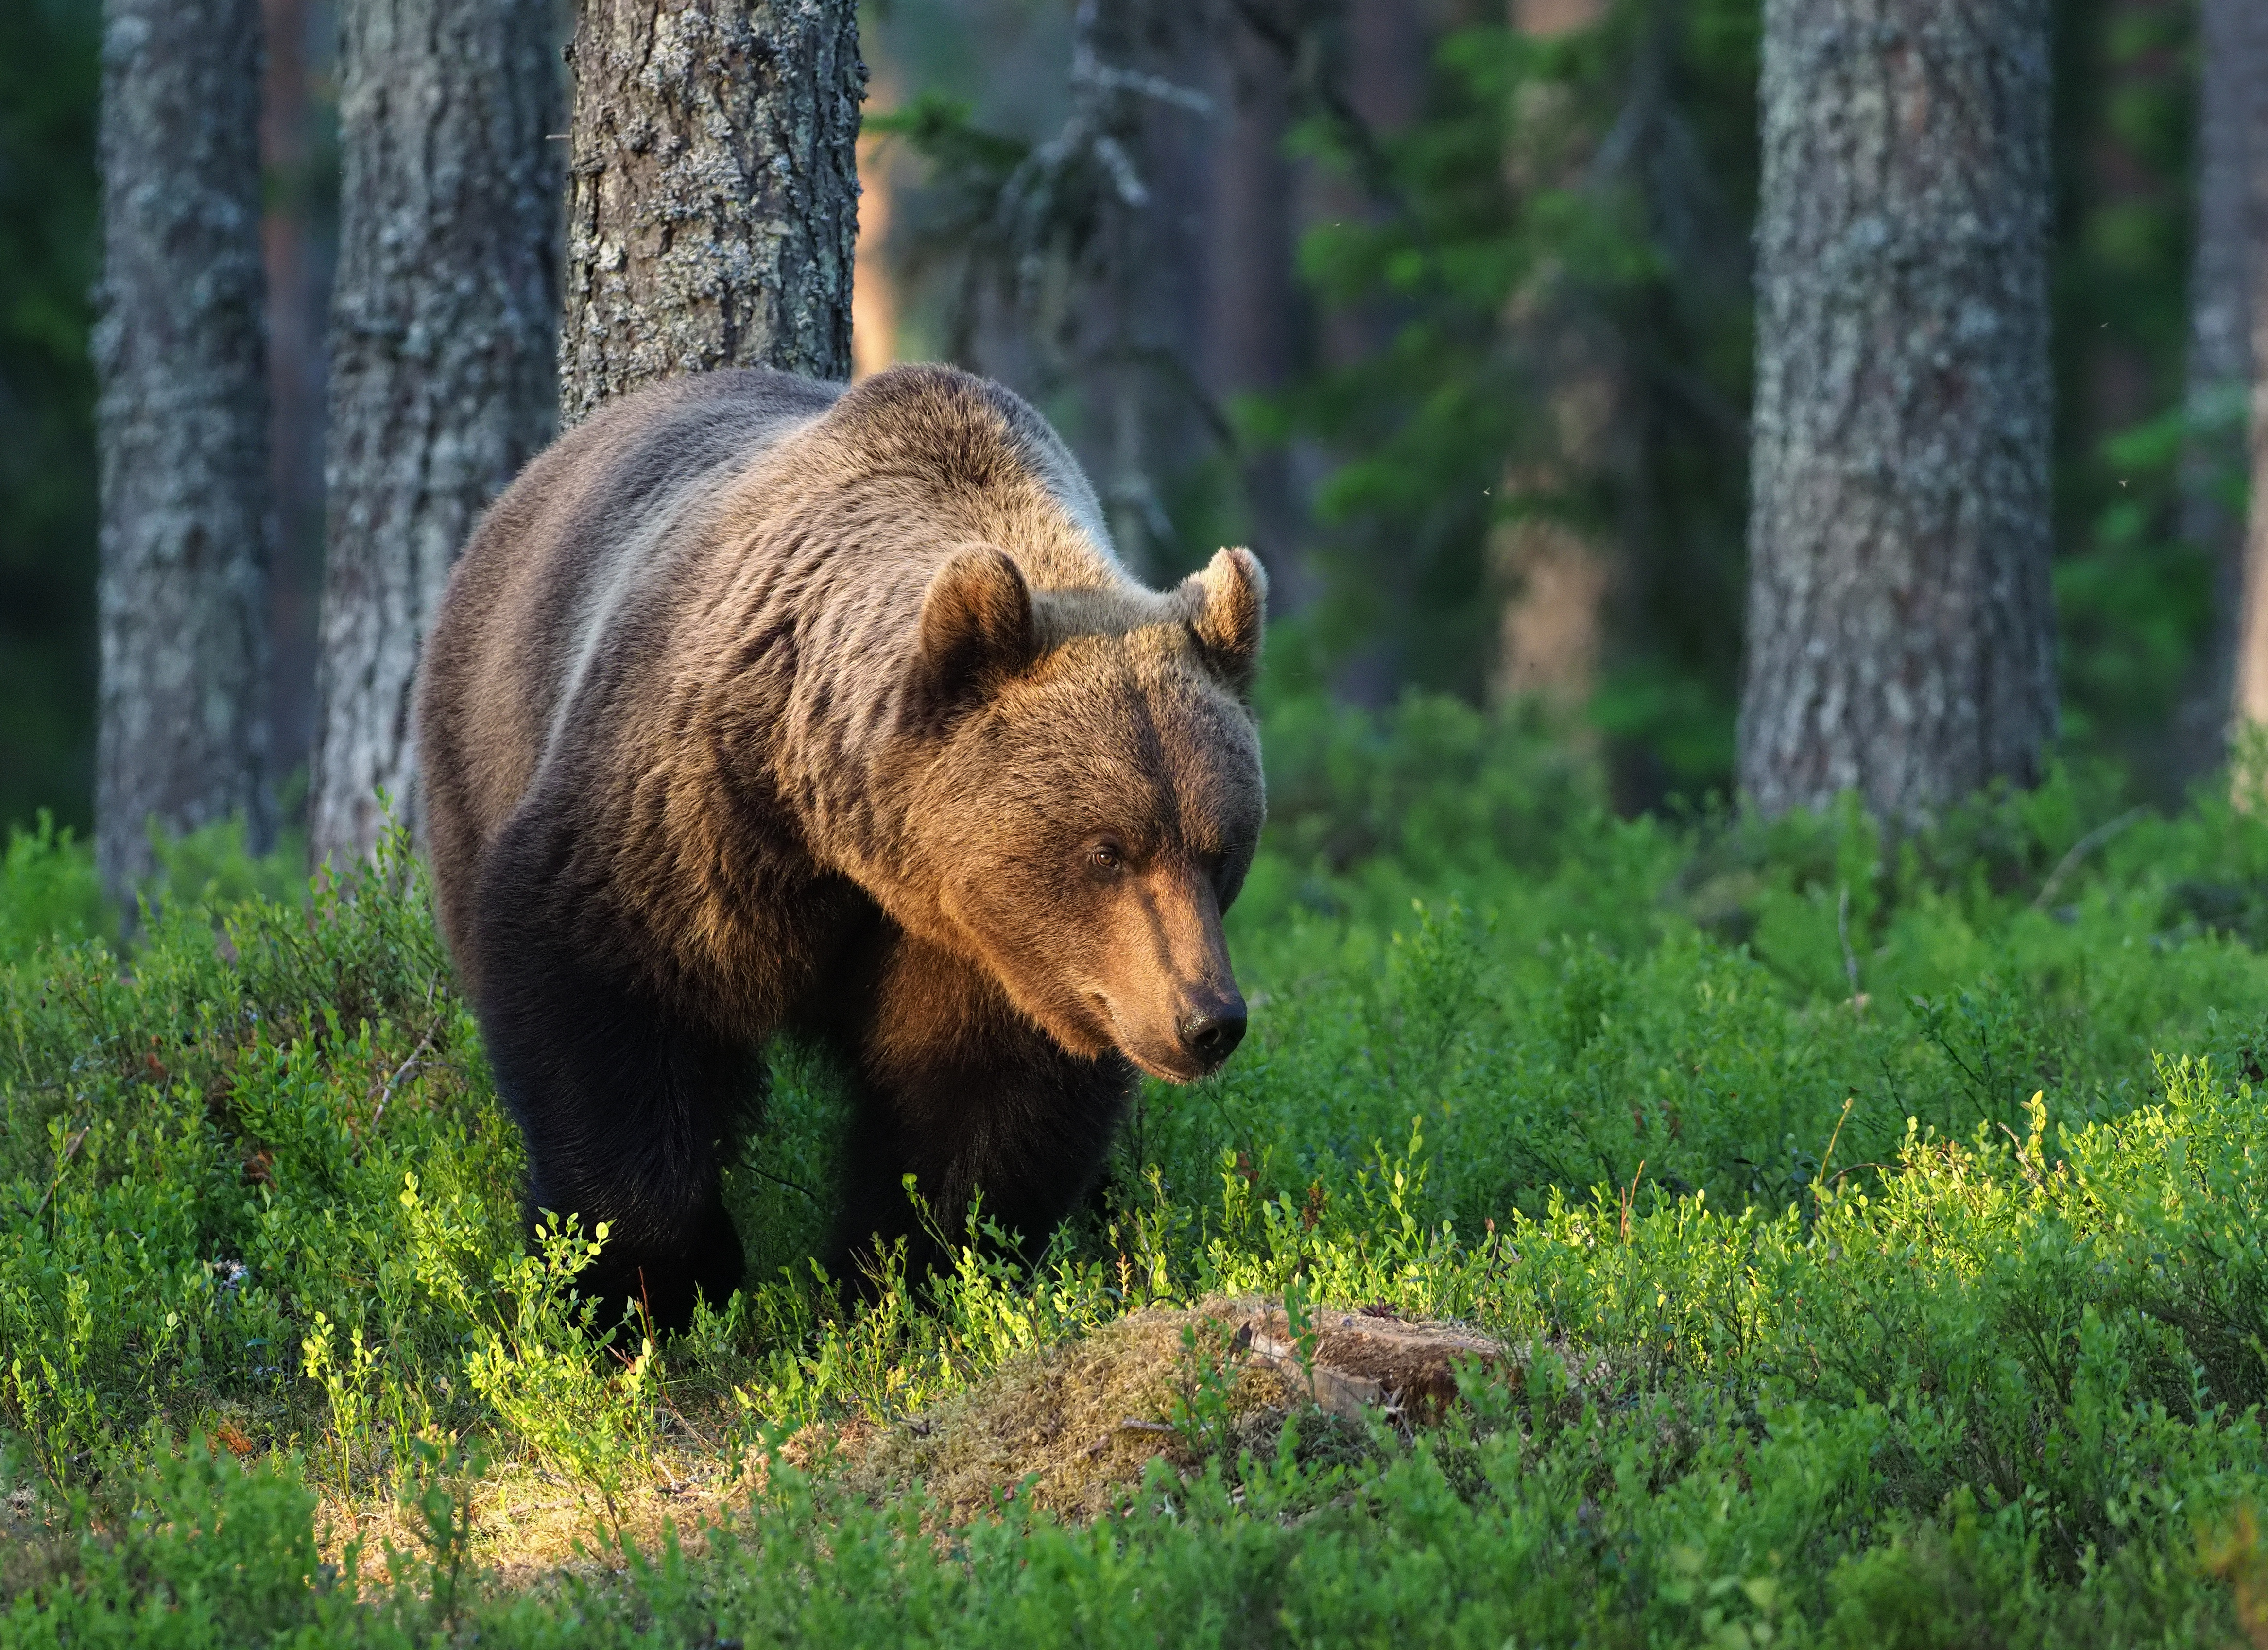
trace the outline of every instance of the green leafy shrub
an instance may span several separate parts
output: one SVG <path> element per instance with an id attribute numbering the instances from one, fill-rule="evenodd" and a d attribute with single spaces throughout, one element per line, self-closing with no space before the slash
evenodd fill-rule
<path id="1" fill-rule="evenodd" d="M 43 942 L 70 942 L 103 931 L 106 912 L 90 854 L 76 842 L 68 828 L 58 831 L 50 814 L 41 812 L 33 830 L 12 832 L 0 863 L 0 960 L 28 956 Z"/>
<path id="2" fill-rule="evenodd" d="M 2081 775 L 1977 803 L 1895 842 L 1852 809 L 1764 824 L 1730 814 L 1622 822 L 1539 731 L 1417 700 L 1376 719 L 1295 700 L 1270 707 L 1270 752 L 1284 799 L 1232 927 L 1254 1026 L 1239 1059 L 1203 1085 L 1145 1089 L 1099 1192 L 1027 1270 L 998 1258 L 977 1216 L 934 1290 L 887 1267 L 856 1307 L 816 1278 L 843 1081 L 813 1050 L 775 1050 L 770 1110 L 726 1190 L 756 1262 L 746 1290 L 661 1349 L 600 1337 L 574 1287 L 582 1241 L 526 1249 L 515 1203 L 521 1168 L 405 851 L 291 896 L 159 900 L 128 954 L 66 929 L 0 965 L 0 1415 L 14 1496 L 44 1533 L 0 1565 L 0 1642 L 560 1643 L 1062 1640 L 2005 1644 L 2235 1641 L 2268 1488 L 2268 977 L 2250 913 L 2268 907 L 2268 823 L 2207 797 L 2177 817 L 2126 817 Z M 630 1509 L 652 1482 L 836 1425 L 896 1427 L 1020 1357 L 1146 1306 L 1258 1292 L 1474 1322 L 1503 1339 L 1518 1370 L 1429 1434 L 1296 1417 L 1271 1453 L 1225 1429 L 1197 1347 L 1175 1423 L 1202 1468 L 1154 1472 L 1110 1519 L 1064 1525 L 1020 1506 L 1006 1465 L 1000 1510 L 944 1539 L 920 1495 L 871 1506 L 776 1455 L 699 1552 L 632 1546 Z M 477 1506 L 511 1473 L 538 1475 L 600 1510 L 615 1566 L 528 1594 L 497 1590 L 480 1567 Z M 379 1574 L 326 1543 L 335 1512 L 408 1506 L 411 1543 Z"/>

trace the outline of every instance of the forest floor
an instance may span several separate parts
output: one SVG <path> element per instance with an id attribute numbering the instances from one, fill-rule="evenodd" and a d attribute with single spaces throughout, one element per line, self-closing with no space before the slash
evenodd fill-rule
<path id="1" fill-rule="evenodd" d="M 1145 1088 L 1100 1190 L 1027 1270 L 976 1240 L 934 1288 L 886 1274 L 855 1311 L 813 1272 L 843 1105 L 822 1057 L 779 1048 L 764 1125 L 728 1180 L 751 1285 L 664 1345 L 597 1333 L 575 1291 L 578 1244 L 524 1248 L 514 1200 L 520 1165 L 407 856 L 308 889 L 211 839 L 179 851 L 134 940 L 108 944 L 83 849 L 48 835 L 17 838 L 0 886 L 0 1644 L 924 1644 L 2268 1645 L 2268 814 L 2204 794 L 2178 814 L 2130 814 L 2108 784 L 2062 772 L 2036 793 L 1987 797 L 1893 842 L 1852 809 L 1766 825 L 1718 809 L 1675 821 L 1615 820 L 1588 766 L 1532 730 L 1418 699 L 1380 718 L 1272 707 L 1270 836 L 1230 924 L 1254 1031 L 1223 1073 L 1190 1089 Z"/>

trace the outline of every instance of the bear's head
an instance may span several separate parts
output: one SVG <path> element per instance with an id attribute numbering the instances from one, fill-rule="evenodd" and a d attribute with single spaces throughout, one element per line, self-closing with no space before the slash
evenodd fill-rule
<path id="1" fill-rule="evenodd" d="M 1012 1003 L 1070 1052 L 1091 1058 L 1115 1048 L 1144 1071 L 1179 1082 L 1217 1069 L 1241 1040 L 1247 1020 L 1220 928 L 1254 855 L 1265 809 L 1258 737 L 1248 701 L 1261 649 L 1266 579 L 1248 550 L 1224 550 L 1172 593 L 1034 589 L 1013 561 L 996 547 L 964 547 L 934 576 L 924 598 L 904 707 L 925 756 L 919 805 L 909 821 L 939 913 L 957 945 L 990 969 Z"/>

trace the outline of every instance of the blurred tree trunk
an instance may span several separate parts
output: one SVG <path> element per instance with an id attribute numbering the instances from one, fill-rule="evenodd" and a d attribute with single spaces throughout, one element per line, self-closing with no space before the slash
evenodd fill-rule
<path id="1" fill-rule="evenodd" d="M 607 398 L 674 372 L 764 364 L 827 379 L 849 377 L 858 190 L 855 151 L 864 79 L 852 0 L 581 0 L 571 57 L 575 77 L 559 390 L 563 419 L 574 423 Z"/>
<path id="2" fill-rule="evenodd" d="M 1881 817 L 1918 817 L 1996 777 L 2031 782 L 2056 718 L 2051 554 L 2047 251 L 2051 206 L 2048 0 L 1771 0 L 1765 13 L 1748 652 L 1739 733 L 1741 784 L 1767 813 L 1823 804 L 1852 786 Z"/>
<path id="3" fill-rule="evenodd" d="M 263 789 L 266 586 L 272 527 L 268 453 L 259 142 L 261 41 L 259 0 L 109 0 L 105 8 L 99 136 L 104 262 L 92 344 L 99 388 L 99 674 L 96 803 L 98 866 L 107 888 L 123 900 L 151 865 L 148 821 L 178 831 L 242 814 L 255 851 L 267 847 L 272 823 Z"/>
<path id="4" fill-rule="evenodd" d="M 2190 433 L 2181 473 L 2182 538 L 2211 558 L 2214 584 L 2213 628 L 2176 726 L 2179 765 L 2184 778 L 2205 773 L 2224 758 L 2235 680 L 2246 536 L 2243 515 L 2232 496 L 2244 474 L 2246 409 L 2255 376 L 2254 292 L 2262 268 L 2261 241 L 2268 219 L 2257 197 L 2256 173 L 2268 159 L 2261 129 L 2268 112 L 2268 10 L 2257 0 L 2200 0 L 2196 240 L 2192 261 L 2186 401 Z"/>
<path id="5" fill-rule="evenodd" d="M 1164 577 L 1178 530 L 1167 508 L 1167 486 L 1202 461 L 1221 433 L 1204 366 L 1205 202 L 1219 154 L 1213 124 L 1218 103 L 1201 87 L 1217 77 L 1210 7 L 1181 0 L 1081 0 L 1072 8 L 1068 107 L 1056 132 L 1035 147 L 1004 184 L 996 223 L 1006 232 L 990 256 L 1006 276 L 1007 328 L 1029 341 L 1034 367 L 1027 387 L 1042 396 L 1075 389 L 1088 412 L 1086 438 L 1078 444 L 1103 503 L 1117 555 L 1140 576 Z"/>
<path id="6" fill-rule="evenodd" d="M 261 0 L 265 51 L 261 115 L 265 311 L 269 358 L 270 475 L 276 525 L 269 577 L 268 784 L 285 787 L 308 760 L 313 748 L 317 670 L 317 612 L 323 567 L 325 398 L 328 368 L 325 335 L 332 247 L 326 244 L 336 180 L 317 140 L 315 100 L 318 85 L 331 79 L 336 63 L 311 62 L 311 34 L 327 0 Z"/>
<path id="7" fill-rule="evenodd" d="M 1402 0 L 1333 0 L 1323 14 L 1337 13 L 1341 42 L 1329 71 L 1340 81 L 1348 111 L 1373 137 L 1402 134 L 1423 114 L 1430 56 L 1439 33 L 1434 9 Z M 1396 328 L 1391 305 L 1381 301 L 1364 306 L 1335 306 L 1325 314 L 1318 343 L 1323 361 L 1337 366 L 1363 359 L 1386 348 Z M 1310 221 L 1378 220 L 1387 210 L 1376 189 L 1377 180 L 1348 177 L 1333 169 L 1322 172 L 1307 215 Z"/>
<path id="8" fill-rule="evenodd" d="M 1246 26 L 1230 30 L 1225 55 L 1226 120 L 1218 141 L 1204 252 L 1209 267 L 1203 362 L 1208 392 L 1221 404 L 1239 395 L 1280 392 L 1298 365 L 1300 296 L 1296 276 L 1295 175 L 1285 149 L 1291 122 L 1291 69 L 1281 52 Z M 1300 515 L 1291 452 L 1272 445 L 1244 459 L 1242 482 L 1250 513 L 1251 546 L 1270 570 L 1270 603 L 1279 611 L 1298 610 L 1314 595 L 1314 578 L 1299 554 Z"/>
<path id="9" fill-rule="evenodd" d="M 554 425 L 560 145 L 546 143 L 560 112 L 553 0 L 346 0 L 341 10 L 342 184 L 340 268 L 334 296 L 328 477 L 329 537 L 321 615 L 316 746 L 309 803 L 310 848 L 316 858 L 351 861 L 370 852 L 382 824 L 374 792 L 383 785 L 405 819 L 414 808 L 411 695 L 419 648 L 454 558 L 479 513 L 549 436 Z"/>
<path id="10" fill-rule="evenodd" d="M 1606 605 L 1617 572 L 1615 544 L 1560 516 L 1543 511 L 1507 519 L 1495 531 L 1490 554 L 1507 589 L 1491 688 L 1498 698 L 1534 696 L 1563 711 L 1580 711 L 1591 698 L 1603 648 Z M 1504 481 L 1506 497 L 1558 495 L 1609 464 L 1624 396 L 1609 330 L 1541 290 L 1522 292 L 1506 324 L 1523 335 L 1522 353 L 1537 361 L 1549 398 L 1550 458 L 1513 466 Z M 1525 180 L 1535 187 L 1576 188 L 1596 145 L 1592 135 L 1577 132 L 1565 86 L 1529 82 L 1513 114 L 1509 167 L 1516 174 L 1549 173 Z M 1548 40 L 1596 27 L 1607 17 L 1607 0 L 1513 0 L 1510 11 L 1513 27 L 1533 39 Z"/>
<path id="11" fill-rule="evenodd" d="M 2219 107 L 2209 79 L 2205 119 L 2220 117 L 2241 122 L 2240 129 L 2208 138 L 2218 145 L 2238 150 L 2246 197 L 2241 206 L 2230 202 L 2221 210 L 2242 221 L 2250 241 L 2242 268 L 2249 290 L 2244 318 L 2251 349 L 2246 364 L 2250 388 L 2250 514 L 2237 556 L 2235 608 L 2238 625 L 2233 665 L 2233 712 L 2237 725 L 2268 723 L 2268 18 L 2249 0 L 2215 0 L 2205 11 L 2208 50 L 2218 48 L 2234 61 L 2225 66 L 2233 80 L 2219 88 Z M 2223 67 L 2208 57 L 2207 74 L 2218 77 Z"/>
<path id="12" fill-rule="evenodd" d="M 895 274 L 887 255 L 897 180 L 894 149 L 877 133 L 862 136 L 857 151 L 860 190 L 853 276 L 852 374 L 860 378 L 885 369 L 896 360 L 901 296 Z M 900 102 L 900 91 L 886 73 L 877 73 L 866 95 L 887 108 Z"/>
<path id="13" fill-rule="evenodd" d="M 1337 0 L 1323 12 L 1337 11 L 1344 57 L 1336 66 L 1348 109 L 1373 137 L 1402 135 L 1423 116 L 1432 52 L 1442 29 L 1435 7 L 1409 4 L 1409 0 Z M 1382 346 L 1392 335 L 1395 326 L 1386 305 L 1367 315 L 1343 309 L 1334 316 L 1335 332 L 1324 340 L 1326 351 L 1341 359 L 1357 359 Z M 1388 207 L 1366 184 L 1376 181 L 1329 175 L 1324 179 L 1318 206 L 1322 213 L 1377 219 Z"/>
<path id="14" fill-rule="evenodd" d="M 1423 114 L 1429 66 L 1444 20 L 1440 8 L 1400 0 L 1337 0 L 1321 8 L 1325 17 L 1338 12 L 1342 46 L 1326 71 L 1339 80 L 1349 112 L 1371 138 L 1400 135 Z M 1400 320 L 1390 299 L 1381 293 L 1361 304 L 1331 306 L 1321 318 L 1315 351 L 1322 365 L 1339 368 L 1381 354 L 1389 347 Z M 1394 640 L 1381 637 L 1359 645 L 1335 671 L 1331 683 L 1336 695 L 1356 704 L 1381 708 L 1394 701 L 1412 667 Z M 1307 222 L 1380 221 L 1386 214 L 1384 173 L 1359 180 L 1320 168 L 1313 197 L 1307 204 Z M 1389 612 L 1411 607 L 1417 575 L 1412 564 L 1388 564 L 1373 593 Z"/>

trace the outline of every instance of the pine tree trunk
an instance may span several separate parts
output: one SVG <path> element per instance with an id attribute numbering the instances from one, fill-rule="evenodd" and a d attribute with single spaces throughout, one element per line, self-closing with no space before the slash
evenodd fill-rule
<path id="1" fill-rule="evenodd" d="M 2047 255 L 2051 203 L 2048 0 L 1767 0 L 1761 92 L 1763 156 L 1747 665 L 1740 725 L 1740 781 L 1766 813 L 1824 804 L 1848 787 L 1884 818 L 1914 819 L 1997 777 L 2031 782 L 2056 716 L 2051 600 Z"/>
<path id="2" fill-rule="evenodd" d="M 1580 712 L 1592 698 L 1605 645 L 1607 606 L 1626 558 L 1609 535 L 1545 512 L 1505 520 L 1491 534 L 1491 560 L 1510 593 L 1499 621 L 1498 656 L 1491 674 L 1491 696 L 1503 700 L 1534 696 L 1564 713 Z M 1615 437 L 1628 410 L 1614 335 L 1596 318 L 1553 298 L 1553 276 L 1521 289 L 1506 309 L 1506 324 L 1543 379 L 1552 436 L 1543 452 L 1509 468 L 1503 484 L 1505 497 L 1551 497 L 1615 468 Z M 1528 85 L 1512 112 L 1506 165 L 1535 186 L 1579 188 L 1595 158 L 1597 136 L 1579 125 L 1562 87 Z M 1513 0 L 1513 27 L 1532 39 L 1550 40 L 1598 27 L 1608 17 L 1607 0 Z"/>
<path id="3" fill-rule="evenodd" d="M 320 625 L 318 721 L 309 818 L 312 852 L 345 863 L 368 854 L 383 823 L 375 794 L 383 786 L 405 821 L 414 811 L 411 692 L 419 649 L 455 556 L 479 514 L 554 429 L 560 144 L 549 142 L 561 109 L 553 0 L 346 0 L 340 11 L 343 167 L 340 263 L 333 302 L 327 565 Z"/>
<path id="4" fill-rule="evenodd" d="M 1226 110 L 1218 137 L 1204 248 L 1206 277 L 1204 344 L 1197 363 L 1210 394 L 1224 407 L 1240 395 L 1278 394 L 1299 367 L 1300 295 L 1296 274 L 1298 176 L 1285 147 L 1292 126 L 1291 66 L 1275 45 L 1239 26 L 1226 44 Z M 1251 546 L 1269 570 L 1270 608 L 1292 613 L 1310 604 L 1317 581 L 1302 552 L 1300 512 L 1292 453 L 1270 444 L 1247 456 L 1241 467 Z"/>
<path id="5" fill-rule="evenodd" d="M 2247 525 L 2231 494 L 2244 474 L 2246 410 L 2254 378 L 2254 297 L 2267 220 L 2256 199 L 2255 170 L 2268 162 L 2258 130 L 2268 114 L 2268 11 L 2256 0 L 2200 0 L 2196 240 L 2192 263 L 2186 405 L 2191 431 L 2181 474 L 2183 539 L 2210 559 L 2214 580 L 2213 623 L 2176 727 L 2179 766 L 2185 777 L 2203 773 L 2223 759 L 2235 676 Z"/>
<path id="6" fill-rule="evenodd" d="M 313 753 L 317 675 L 317 621 L 322 574 L 325 493 L 323 462 L 328 351 L 325 335 L 332 260 L 326 255 L 325 224 L 335 221 L 335 196 L 327 211 L 322 196 L 335 187 L 335 166 L 318 145 L 317 77 L 331 78 L 335 64 L 310 62 L 311 26 L 333 0 L 261 0 L 264 56 L 261 143 L 264 207 L 262 230 L 269 399 L 270 484 L 276 524 L 268 583 L 268 784 L 289 784 Z"/>
<path id="7" fill-rule="evenodd" d="M 99 671 L 96 811 L 98 868 L 113 895 L 124 898 L 151 864 L 148 821 L 176 832 L 241 814 L 255 850 L 266 847 L 272 824 L 261 779 L 265 741 L 266 581 L 273 528 L 268 455 L 259 146 L 261 38 L 258 0 L 109 0 L 105 8 L 99 139 L 104 257 L 92 347 L 99 388 Z"/>
<path id="8" fill-rule="evenodd" d="M 2245 171 L 2250 191 L 2245 221 L 2252 243 L 2245 273 L 2250 284 L 2250 512 L 2239 558 L 2237 602 L 2238 629 L 2234 665 L 2233 712 L 2236 724 L 2268 724 L 2268 90 L 2257 77 L 2268 71 L 2268 21 L 2246 0 L 2232 0 L 2233 11 L 2242 14 L 2223 48 L 2243 59 L 2251 77 L 2243 109 Z M 2240 794 L 2254 801 L 2260 774 L 2239 775 Z"/>
<path id="9" fill-rule="evenodd" d="M 855 151 L 864 80 L 852 0 L 582 0 L 571 57 L 575 77 L 559 391 L 563 419 L 573 424 L 603 400 L 668 374 L 730 365 L 767 365 L 828 379 L 849 376 L 858 188 Z"/>
<path id="10" fill-rule="evenodd" d="M 894 156 L 883 134 L 863 136 L 858 148 L 861 193 L 854 263 L 852 349 L 854 378 L 884 370 L 896 360 L 901 298 L 896 276 L 885 253 L 889 242 L 894 201 L 898 181 L 893 169 Z M 899 101 L 895 88 L 886 85 L 870 88 L 868 95 L 892 106 Z"/>

